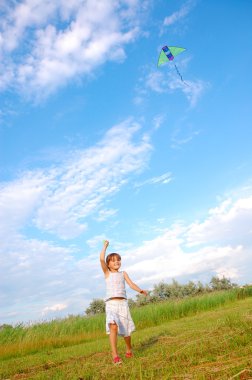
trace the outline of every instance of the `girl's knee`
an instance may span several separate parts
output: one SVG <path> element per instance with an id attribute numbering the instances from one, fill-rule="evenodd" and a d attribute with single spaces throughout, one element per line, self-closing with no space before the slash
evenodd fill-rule
<path id="1" fill-rule="evenodd" d="M 115 323 L 110 323 L 109 326 L 111 331 L 117 331 L 117 324 Z"/>

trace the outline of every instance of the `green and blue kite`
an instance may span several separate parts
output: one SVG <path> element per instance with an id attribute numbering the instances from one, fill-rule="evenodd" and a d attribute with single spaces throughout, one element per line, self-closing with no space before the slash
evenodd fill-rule
<path id="1" fill-rule="evenodd" d="M 170 61 L 173 61 L 175 57 L 186 50 L 186 49 L 182 47 L 170 46 L 164 46 L 161 51 L 159 56 L 158 63 L 158 67 Z M 175 63 L 174 63 L 177 73 L 180 77 L 181 81 L 187 85 L 186 81 L 185 83 L 183 79 L 183 78 L 178 69 Z"/>

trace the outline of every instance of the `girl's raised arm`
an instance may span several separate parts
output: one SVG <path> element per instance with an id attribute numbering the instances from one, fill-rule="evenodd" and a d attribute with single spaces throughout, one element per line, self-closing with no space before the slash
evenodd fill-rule
<path id="1" fill-rule="evenodd" d="M 105 261 L 105 258 L 106 250 L 109 244 L 109 241 L 108 240 L 104 240 L 104 244 L 102 249 L 100 253 L 100 261 L 101 267 L 105 275 L 109 272 L 107 271 L 109 271 Z"/>

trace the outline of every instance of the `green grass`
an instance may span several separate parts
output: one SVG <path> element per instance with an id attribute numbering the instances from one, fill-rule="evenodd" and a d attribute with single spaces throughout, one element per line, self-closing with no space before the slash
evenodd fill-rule
<path id="1" fill-rule="evenodd" d="M 252 297 L 252 288 L 247 288 L 205 295 L 200 297 L 189 298 L 181 301 L 153 304 L 132 310 L 132 314 L 137 330 L 132 336 L 135 358 L 125 361 L 120 368 L 112 366 L 108 338 L 104 332 L 104 314 L 91 318 L 71 317 L 65 320 L 35 325 L 27 328 L 20 326 L 12 329 L 0 331 L 0 344 L 1 362 L 0 379 L 64 379 L 68 380 L 81 379 L 125 379 L 129 380 L 144 379 L 205 379 L 209 380 L 222 379 L 252 379 L 251 365 L 252 361 Z M 123 339 L 119 339 L 119 350 L 123 358 L 125 348 Z"/>

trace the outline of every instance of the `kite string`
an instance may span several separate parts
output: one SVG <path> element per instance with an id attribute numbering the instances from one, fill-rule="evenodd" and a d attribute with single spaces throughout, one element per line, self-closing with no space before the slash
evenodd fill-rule
<path id="1" fill-rule="evenodd" d="M 190 87 L 183 79 L 183 78 L 177 67 L 175 63 L 174 64 L 176 71 L 180 78 L 183 83 Z"/>

